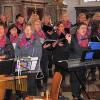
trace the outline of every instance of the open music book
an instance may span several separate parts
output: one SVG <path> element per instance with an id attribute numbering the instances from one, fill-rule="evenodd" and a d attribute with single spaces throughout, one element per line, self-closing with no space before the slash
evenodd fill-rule
<path id="1" fill-rule="evenodd" d="M 48 39 L 44 41 L 44 44 L 51 44 L 57 41 L 58 40 Z"/>
<path id="2" fill-rule="evenodd" d="M 44 45 L 45 43 L 48 44 L 50 43 L 51 44 L 57 41 L 58 43 L 64 41 L 66 39 L 64 38 L 56 40 L 50 39 L 48 39 L 44 41 Z"/>
<path id="3" fill-rule="evenodd" d="M 36 67 L 39 59 L 37 58 L 39 57 L 32 57 L 31 60 L 32 62 L 30 70 L 35 70 Z"/>
<path id="4" fill-rule="evenodd" d="M 18 60 L 17 59 L 17 64 L 16 71 L 20 71 L 18 70 L 23 71 L 30 70 L 31 71 L 35 70 L 39 59 L 38 57 L 25 57 L 27 58 L 22 58 Z"/>

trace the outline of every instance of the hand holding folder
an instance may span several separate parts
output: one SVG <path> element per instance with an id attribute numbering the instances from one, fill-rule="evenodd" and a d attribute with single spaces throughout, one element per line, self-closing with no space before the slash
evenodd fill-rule
<path id="1" fill-rule="evenodd" d="M 61 39 L 54 40 L 50 39 L 47 39 L 44 43 L 44 45 L 51 45 L 47 47 L 51 47 L 50 46 L 54 48 L 55 47 L 61 43 L 63 44 L 63 41 L 67 39 L 63 38 Z"/>

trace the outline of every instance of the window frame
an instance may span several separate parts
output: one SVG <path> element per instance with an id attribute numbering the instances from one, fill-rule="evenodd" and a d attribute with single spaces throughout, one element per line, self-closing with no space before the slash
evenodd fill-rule
<path id="1" fill-rule="evenodd" d="M 93 0 L 95 1 L 91 0 L 84 0 L 84 2 L 100 2 L 100 0 Z"/>

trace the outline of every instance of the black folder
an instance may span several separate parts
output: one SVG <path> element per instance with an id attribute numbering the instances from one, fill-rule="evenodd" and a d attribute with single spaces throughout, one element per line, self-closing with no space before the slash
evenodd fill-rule
<path id="1" fill-rule="evenodd" d="M 9 75 L 14 74 L 15 70 L 15 65 L 17 64 L 13 61 L 15 60 L 4 60 L 0 61 L 0 75 Z"/>
<path id="2" fill-rule="evenodd" d="M 51 44 L 57 41 L 57 40 L 48 39 L 44 41 L 44 44 Z"/>

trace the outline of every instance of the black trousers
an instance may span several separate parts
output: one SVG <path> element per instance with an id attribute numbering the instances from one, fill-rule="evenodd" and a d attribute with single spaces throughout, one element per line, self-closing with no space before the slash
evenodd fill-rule
<path id="1" fill-rule="evenodd" d="M 55 72 L 60 72 L 62 75 L 62 80 L 65 80 L 65 76 L 70 72 L 68 72 L 67 63 L 65 62 L 60 63 L 56 62 L 55 65 Z"/>
<path id="2" fill-rule="evenodd" d="M 48 65 L 49 75 L 52 75 L 52 71 L 53 59 L 53 55 L 52 50 L 48 52 Z"/>
<path id="3" fill-rule="evenodd" d="M 27 76 L 27 95 L 33 96 L 37 96 L 37 87 L 36 74 L 34 73 L 29 73 Z"/>
<path id="4" fill-rule="evenodd" d="M 58 62 L 62 60 L 67 60 L 69 56 L 69 54 L 66 49 L 67 48 L 62 47 L 58 47 L 54 49 L 53 52 L 53 59 L 55 66 L 55 71 L 57 71 L 61 73 L 63 77 L 63 80 L 65 80 L 65 75 L 68 74 L 68 67 L 66 66 L 68 66 L 66 62 L 60 62 L 62 63 Z"/>
<path id="5" fill-rule="evenodd" d="M 49 74 L 48 70 L 48 66 L 49 62 L 48 57 L 49 51 L 48 51 L 45 49 L 43 49 L 42 52 L 42 56 L 40 64 L 44 77 L 43 80 L 44 83 L 47 83 L 48 77 L 48 72 Z"/>
<path id="6" fill-rule="evenodd" d="M 81 93 L 80 89 L 80 85 L 81 87 L 80 80 L 82 83 L 83 81 L 85 85 L 86 83 L 85 84 L 86 80 L 85 82 L 86 78 L 86 69 L 81 69 L 79 70 L 78 70 L 74 72 L 70 72 L 70 81 L 71 89 L 73 97 L 78 97 L 79 99 L 80 96 L 80 91 Z M 77 73 L 77 77 L 76 75 Z"/>

